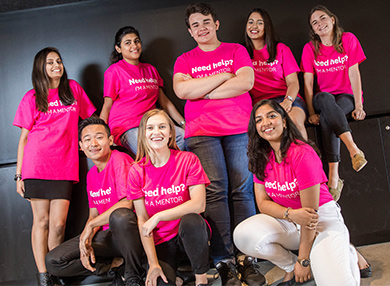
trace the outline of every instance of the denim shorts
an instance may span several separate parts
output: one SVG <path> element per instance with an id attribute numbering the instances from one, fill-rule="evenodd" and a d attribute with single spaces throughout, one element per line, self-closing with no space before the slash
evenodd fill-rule
<path id="1" fill-rule="evenodd" d="M 308 112 L 306 104 L 298 95 L 292 104 L 292 107 L 298 107 L 302 109 L 305 113 L 307 117 L 308 116 Z M 285 96 L 278 96 L 280 97 L 270 98 L 270 99 L 275 101 L 280 104 L 285 98 Z"/>

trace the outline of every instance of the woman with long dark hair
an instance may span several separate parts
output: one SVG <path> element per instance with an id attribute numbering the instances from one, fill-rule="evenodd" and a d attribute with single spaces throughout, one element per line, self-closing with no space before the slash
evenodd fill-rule
<path id="1" fill-rule="evenodd" d="M 344 184 L 339 175 L 340 149 L 340 139 L 346 146 L 352 161 L 352 167 L 358 173 L 367 163 L 364 153 L 359 149 L 352 136 L 346 115 L 351 115 L 356 120 L 363 120 L 366 114 L 363 108 L 362 87 L 359 66 L 366 58 L 359 42 L 355 35 L 349 32 L 344 32 L 336 15 L 323 6 L 315 6 L 309 14 L 310 35 L 311 41 L 305 45 L 302 55 L 301 69 L 304 74 L 304 86 L 306 101 L 309 113 L 309 122 L 320 126 L 322 141 L 329 170 L 328 176 L 329 180 L 328 185 L 336 201 L 339 199 Z M 315 93 L 313 88 L 315 76 L 317 82 Z"/>
<path id="2" fill-rule="evenodd" d="M 327 179 L 322 167 L 321 161 L 311 143 L 305 141 L 285 110 L 277 103 L 271 100 L 262 100 L 255 105 L 252 112 L 248 129 L 249 141 L 248 147 L 249 169 L 254 175 L 256 202 L 261 213 L 247 219 L 237 226 L 234 232 L 234 241 L 238 249 L 248 255 L 269 260 L 286 272 L 283 282 L 279 286 L 295 285 L 295 281 L 302 283 L 310 279 L 312 271 L 316 285 L 338 285 L 343 286 L 360 284 L 359 272 L 356 252 L 349 242 L 349 232 L 344 223 L 339 207 L 333 199 L 326 184 Z M 291 250 L 298 250 L 297 256 Z"/>
<path id="3" fill-rule="evenodd" d="M 56 48 L 48 47 L 38 52 L 35 57 L 32 74 L 32 81 L 34 89 L 28 91 L 21 101 L 17 110 L 13 125 L 22 128 L 18 147 L 17 164 L 15 179 L 17 191 L 22 197 L 30 200 L 33 214 L 32 239 L 33 252 L 38 271 L 37 277 L 39 285 L 54 285 L 53 279 L 47 272 L 45 264 L 45 256 L 48 251 L 54 248 L 63 241 L 66 221 L 72 190 L 72 185 L 79 180 L 78 135 L 78 118 L 88 118 L 96 110 L 80 85 L 73 80 L 69 80 L 59 52 Z"/>
<path id="4" fill-rule="evenodd" d="M 245 45 L 251 57 L 255 73 L 255 83 L 250 93 L 254 104 L 263 99 L 272 99 L 279 103 L 288 113 L 302 134 L 304 138 L 307 138 L 307 133 L 305 128 L 306 110 L 306 105 L 299 93 L 299 84 L 297 74 L 300 70 L 290 49 L 284 44 L 278 41 L 272 22 L 268 12 L 260 8 L 255 8 L 249 14 L 246 21 L 245 40 Z"/>
<path id="5" fill-rule="evenodd" d="M 194 272 L 197 286 L 207 285 L 207 272 L 209 268 L 209 257 L 208 244 L 210 233 L 209 228 L 205 220 L 198 214 L 204 212 L 206 201 L 205 188 L 210 182 L 205 173 L 199 160 L 195 154 L 179 150 L 175 140 L 175 130 L 173 122 L 163 110 L 154 109 L 145 113 L 140 123 L 138 138 L 138 148 L 136 160 L 128 175 L 128 198 L 132 200 L 137 214 L 141 240 L 147 256 L 149 268 L 146 279 L 146 286 L 167 285 L 175 285 L 177 268 L 180 257 L 184 254 L 188 256 Z"/>
<path id="6" fill-rule="evenodd" d="M 147 63 L 140 62 L 140 58 L 142 53 L 142 42 L 138 31 L 133 26 L 125 26 L 118 30 L 115 36 L 114 49 L 110 57 L 111 65 L 106 71 L 104 77 L 104 104 L 100 116 L 105 122 L 109 124 L 115 143 L 123 146 L 136 155 L 137 145 L 138 127 L 141 119 L 146 111 L 156 108 L 157 101 L 182 128 L 176 127 L 177 141 L 180 149 L 184 150 L 184 131 L 185 123 L 184 119 L 170 100 L 168 99 L 163 90 L 163 82 L 155 67 Z"/>

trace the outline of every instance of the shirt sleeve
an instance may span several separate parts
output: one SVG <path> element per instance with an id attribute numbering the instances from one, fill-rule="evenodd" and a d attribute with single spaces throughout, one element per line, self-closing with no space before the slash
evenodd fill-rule
<path id="1" fill-rule="evenodd" d="M 93 170 L 91 167 L 91 170 L 87 173 L 86 182 L 86 189 L 87 193 L 88 201 L 89 208 L 96 208 L 96 207 L 90 195 L 91 181 L 96 181 L 91 177 L 95 177 L 93 175 Z"/>
<path id="2" fill-rule="evenodd" d="M 264 181 L 258 179 L 254 173 L 253 175 L 253 179 L 254 183 L 256 183 L 264 185 Z"/>
<path id="3" fill-rule="evenodd" d="M 104 97 L 109 97 L 114 101 L 116 100 L 119 94 L 119 87 L 120 89 L 118 77 L 116 75 L 116 70 L 115 66 L 111 65 L 106 71 L 104 75 Z"/>
<path id="4" fill-rule="evenodd" d="M 363 62 L 366 58 L 364 52 L 360 43 L 355 35 L 351 33 L 346 33 L 343 37 L 343 44 L 346 48 L 347 50 L 347 54 L 349 57 L 348 64 L 349 62 L 349 67 L 354 65 L 357 63 L 359 64 Z"/>
<path id="5" fill-rule="evenodd" d="M 210 182 L 201 164 L 199 159 L 195 154 L 191 153 L 187 153 L 190 158 L 189 157 L 188 168 L 188 174 L 186 180 L 186 184 L 187 186 L 191 186 L 201 184 L 205 184 L 205 186 L 209 186 Z"/>
<path id="6" fill-rule="evenodd" d="M 278 47 L 280 46 L 280 50 L 279 51 L 277 51 L 282 53 L 282 60 L 283 76 L 286 77 L 291 74 L 293 73 L 300 72 L 300 70 L 298 66 L 294 56 L 289 47 L 279 42 Z"/>
<path id="7" fill-rule="evenodd" d="M 154 66 L 151 66 L 153 70 L 154 76 L 156 77 L 158 86 L 162 88 L 164 87 L 163 80 L 159 74 L 157 70 Z"/>
<path id="8" fill-rule="evenodd" d="M 143 167 L 138 164 L 133 164 L 130 168 L 128 173 L 127 184 L 128 188 L 127 189 L 127 199 L 130 200 L 135 200 L 145 196 L 143 190 L 142 192 L 143 185 L 143 181 L 144 175 L 142 171 L 143 171 Z"/>
<path id="9" fill-rule="evenodd" d="M 78 102 L 79 106 L 79 116 L 83 119 L 90 117 L 96 110 L 96 109 L 84 90 L 76 81 L 70 80 L 69 83 L 73 93 L 74 93 L 74 96 Z"/>
<path id="10" fill-rule="evenodd" d="M 26 94 L 22 99 L 18 107 L 14 120 L 13 125 L 22 128 L 24 128 L 30 131 L 35 123 L 35 117 L 40 112 L 36 110 L 35 103 L 35 98 L 32 94 L 32 90 L 26 93 Z"/>
<path id="11" fill-rule="evenodd" d="M 312 47 L 311 43 L 308 43 L 304 46 L 301 59 L 301 65 L 300 67 L 302 72 L 305 72 L 315 74 L 314 63 L 314 47 Z"/>
<path id="12" fill-rule="evenodd" d="M 127 197 L 128 181 L 127 183 L 129 170 L 131 167 L 131 158 L 126 158 L 127 154 L 118 154 L 120 153 L 116 154 L 123 157 L 119 160 L 119 164 L 115 167 L 115 173 L 114 175 L 115 179 L 115 183 L 118 201 L 126 197 Z"/>
<path id="13" fill-rule="evenodd" d="M 186 59 L 186 54 L 182 54 L 182 55 L 178 57 L 174 65 L 174 74 L 178 73 L 187 74 L 191 74 L 190 70 L 189 65 Z"/>
<path id="14" fill-rule="evenodd" d="M 235 46 L 234 56 L 233 61 L 233 65 L 234 73 L 236 73 L 240 68 L 245 67 L 249 67 L 253 68 L 252 60 L 251 60 L 249 55 L 246 49 L 242 45 L 238 44 L 234 44 Z"/>
<path id="15" fill-rule="evenodd" d="M 313 186 L 327 181 L 327 179 L 322 168 L 322 163 L 319 157 L 312 147 L 308 145 L 296 145 L 293 151 L 291 151 L 290 159 L 289 159 L 295 174 L 299 188 L 299 190 L 303 190 Z"/>

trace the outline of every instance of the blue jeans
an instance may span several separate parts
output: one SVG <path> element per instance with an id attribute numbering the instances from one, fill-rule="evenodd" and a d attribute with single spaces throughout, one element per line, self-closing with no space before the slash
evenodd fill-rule
<path id="1" fill-rule="evenodd" d="M 120 139 L 122 144 L 122 146 L 131 151 L 135 156 L 137 152 L 138 131 L 138 127 L 135 127 L 130 129 L 121 135 Z M 176 136 L 176 142 L 180 150 L 185 150 L 184 147 L 184 129 L 181 128 L 177 126 L 175 126 Z"/>
<path id="2" fill-rule="evenodd" d="M 234 250 L 232 238 L 232 232 L 236 225 L 247 218 L 255 214 L 255 207 L 253 189 L 253 178 L 248 169 L 247 146 L 248 140 L 247 133 L 242 134 L 217 137 L 205 136 L 197 136 L 184 139 L 187 149 L 198 156 L 205 171 L 211 183 L 206 189 L 206 209 L 204 215 L 210 225 L 212 230 L 211 245 L 211 256 L 216 264 L 221 260 L 234 258 Z"/>
<path id="3" fill-rule="evenodd" d="M 320 92 L 313 97 L 313 106 L 315 110 L 320 116 L 320 125 L 322 141 L 326 157 L 328 162 L 340 162 L 340 139 L 337 137 L 345 132 L 351 132 L 346 116 L 354 110 L 354 97 L 350 94 L 343 94 L 335 95 L 325 92 Z"/>

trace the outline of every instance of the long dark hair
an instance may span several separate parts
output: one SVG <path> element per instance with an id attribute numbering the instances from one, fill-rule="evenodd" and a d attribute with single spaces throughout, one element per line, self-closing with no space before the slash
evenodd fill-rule
<path id="1" fill-rule="evenodd" d="M 46 47 L 37 53 L 34 59 L 32 74 L 32 81 L 33 87 L 35 91 L 36 103 L 36 107 L 38 111 L 44 112 L 48 112 L 48 96 L 50 85 L 50 80 L 47 74 L 46 69 L 46 59 L 48 54 L 52 52 L 57 53 L 62 62 L 62 58 L 57 48 L 51 47 Z M 74 97 L 70 87 L 68 78 L 65 67 L 63 64 L 63 74 L 60 79 L 60 83 L 58 89 L 59 97 L 63 105 L 68 106 L 74 103 Z"/>
<path id="2" fill-rule="evenodd" d="M 278 103 L 272 100 L 261 100 L 255 104 L 252 110 L 248 127 L 248 136 L 249 138 L 247 155 L 249 159 L 248 168 L 260 180 L 264 180 L 267 175 L 265 169 L 269 160 L 269 156 L 272 149 L 270 143 L 259 135 L 256 128 L 256 119 L 255 117 L 257 109 L 264 105 L 268 105 L 281 115 L 282 119 L 286 121 L 286 126 L 283 130 L 280 148 L 282 159 L 284 159 L 291 144 L 291 143 L 300 144 L 306 143 L 312 147 L 318 153 L 317 149 L 313 143 L 304 139 L 300 132 L 287 113 Z"/>
<path id="3" fill-rule="evenodd" d="M 277 36 L 274 30 L 273 24 L 268 12 L 263 9 L 259 8 L 254 8 L 248 15 L 246 21 L 247 24 L 249 18 L 252 13 L 259 13 L 263 19 L 264 25 L 264 35 L 265 41 L 269 55 L 267 62 L 270 63 L 274 61 L 276 57 L 277 53 L 277 45 L 279 41 L 278 42 Z M 251 58 L 253 58 L 253 54 L 254 46 L 252 41 L 249 37 L 245 28 L 245 47 L 246 47 Z"/>
<path id="4" fill-rule="evenodd" d="M 342 36 L 344 32 L 343 28 L 341 27 L 340 22 L 337 16 L 330 11 L 329 9 L 324 6 L 320 5 L 318 5 L 311 9 L 311 10 L 309 14 L 308 21 L 310 29 L 309 31 L 309 35 L 315 49 L 315 56 L 319 55 L 320 53 L 320 46 L 321 40 L 319 36 L 315 33 L 310 22 L 312 14 L 317 11 L 321 11 L 325 13 L 331 18 L 333 18 L 335 22 L 333 26 L 333 35 L 332 44 L 338 53 L 342 53 L 343 51 L 342 40 Z"/>
<path id="5" fill-rule="evenodd" d="M 113 50 L 110 57 L 110 64 L 113 64 L 123 59 L 122 53 L 118 53 L 116 49 L 116 47 L 120 47 L 122 40 L 122 38 L 126 35 L 130 34 L 134 34 L 141 40 L 138 30 L 131 26 L 124 26 L 118 30 L 115 36 L 115 40 Z"/>

